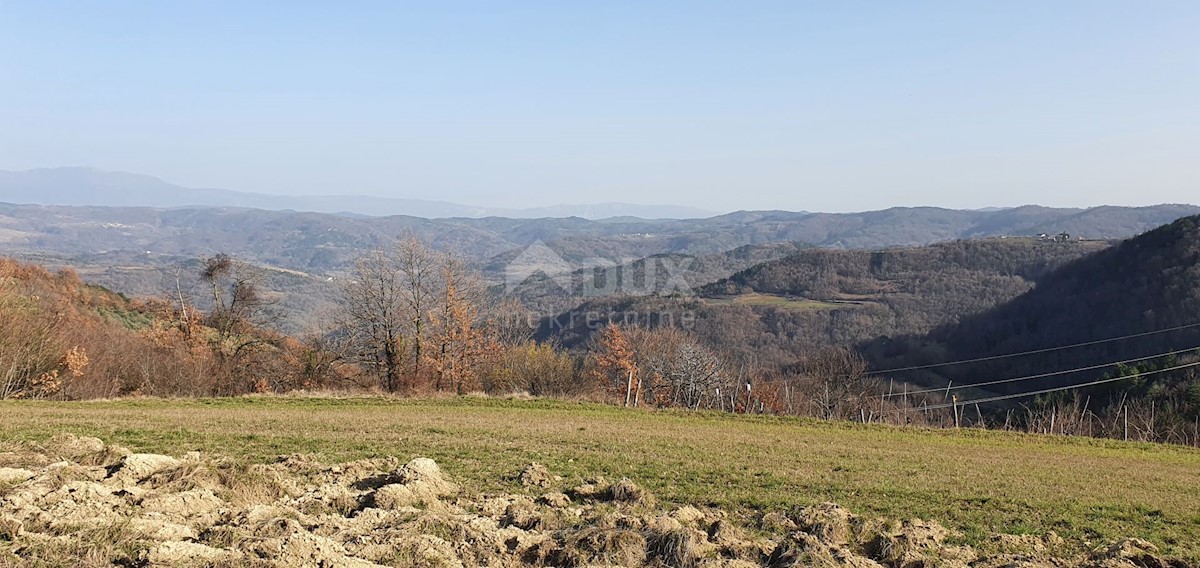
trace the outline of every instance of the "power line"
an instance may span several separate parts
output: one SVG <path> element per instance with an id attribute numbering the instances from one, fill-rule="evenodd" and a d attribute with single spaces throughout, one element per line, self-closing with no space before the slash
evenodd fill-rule
<path id="1" fill-rule="evenodd" d="M 1159 354 L 1132 359 L 1071 369 L 1026 376 L 951 386 L 889 393 L 883 396 L 890 397 L 941 392 L 1023 381 L 1105 368 L 1111 366 L 1139 362 L 1172 355 L 1185 351 L 1200 349 L 1200 345 L 1189 349 L 1175 350 Z"/>
<path id="2" fill-rule="evenodd" d="M 1200 326 L 1200 322 L 1165 329 L 1140 333 L 1055 347 L 1045 348 L 1008 354 L 982 357 L 947 362 L 871 371 L 865 374 L 874 375 L 924 369 L 1009 358 L 1027 355 L 1044 353 L 1106 343 L 1110 342 L 1171 332 Z"/>
<path id="3" fill-rule="evenodd" d="M 962 406 L 977 404 L 1030 396 L 1091 386 L 1152 375 L 1191 367 L 1200 366 L 1200 361 L 1168 368 L 1132 375 L 1102 379 L 1080 384 L 1045 389 L 1015 394 L 996 396 L 958 402 L 924 406 L 916 410 L 933 410 L 953 407 L 957 405 Z"/>

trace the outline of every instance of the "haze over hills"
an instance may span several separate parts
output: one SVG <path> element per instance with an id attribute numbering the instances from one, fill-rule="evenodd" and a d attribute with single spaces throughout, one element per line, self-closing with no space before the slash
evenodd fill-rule
<path id="1" fill-rule="evenodd" d="M 542 242 L 574 268 L 626 262 L 658 254 L 712 255 L 747 245 L 794 243 L 837 248 L 873 248 L 920 245 L 966 238 L 1070 233 L 1074 238 L 1111 239 L 1133 236 L 1183 216 L 1200 213 L 1200 206 L 1170 205 L 1134 208 L 1055 209 L 1031 206 L 993 212 L 919 208 L 903 208 L 847 214 L 771 212 L 739 212 L 705 219 L 679 220 L 612 219 L 600 222 L 580 218 L 538 219 L 481 218 L 428 219 L 410 216 L 360 217 L 304 212 L 224 208 L 73 207 L 0 204 L 0 252 L 75 255 L 135 254 L 199 256 L 227 252 L 251 261 L 312 273 L 343 270 L 363 253 L 409 231 L 439 249 L 454 249 L 486 266 L 504 266 L 504 257 L 515 258 L 524 247 Z"/>
<path id="2" fill-rule="evenodd" d="M 273 195 L 207 188 L 190 188 L 173 184 L 152 176 L 79 167 L 62 167 L 17 171 L 0 171 L 0 201 L 28 204 L 82 206 L 155 207 L 166 208 L 189 207 L 235 207 L 378 216 L 401 215 L 429 218 L 504 216 L 513 218 L 578 217 L 593 219 L 626 216 L 645 218 L 695 218 L 713 216 L 714 212 L 692 207 L 669 205 L 641 205 L 621 203 L 607 203 L 526 208 L 495 208 L 471 206 L 435 200 L 392 198 L 358 195 Z"/>

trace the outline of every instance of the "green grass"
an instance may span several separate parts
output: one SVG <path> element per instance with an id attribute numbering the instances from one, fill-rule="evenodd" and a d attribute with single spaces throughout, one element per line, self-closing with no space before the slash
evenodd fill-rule
<path id="1" fill-rule="evenodd" d="M 863 302 L 853 301 L 844 301 L 836 302 L 792 297 L 781 295 L 753 292 L 720 298 L 708 298 L 704 301 L 719 305 L 740 305 L 763 306 L 792 310 L 826 310 L 854 308 L 860 306 Z"/>
<path id="2" fill-rule="evenodd" d="M 128 310 L 121 307 L 101 307 L 96 310 L 103 317 L 116 322 L 130 330 L 140 330 L 150 327 L 154 321 L 154 316 L 132 310 Z"/>
<path id="3" fill-rule="evenodd" d="M 385 455 L 432 457 L 471 491 L 513 491 L 515 475 L 530 461 L 542 462 L 572 483 L 589 475 L 629 476 L 667 502 L 720 506 L 748 518 L 767 509 L 781 510 L 833 500 L 859 513 L 898 519 L 917 517 L 935 520 L 964 532 L 968 543 L 985 545 L 996 532 L 1041 534 L 1052 530 L 1067 538 L 1097 544 L 1123 537 L 1141 537 L 1156 543 L 1168 553 L 1194 560 L 1200 558 L 1200 451 L 1188 448 L 1091 439 L 1009 434 L 997 432 L 908 429 L 768 417 L 736 417 L 714 413 L 631 411 L 595 404 L 467 398 L 441 400 L 254 398 L 209 400 L 139 400 L 76 403 L 0 402 L 0 443 L 44 439 L 61 432 L 92 435 L 139 450 L 175 454 L 198 449 L 262 462 L 284 453 L 311 452 L 330 462 Z"/>

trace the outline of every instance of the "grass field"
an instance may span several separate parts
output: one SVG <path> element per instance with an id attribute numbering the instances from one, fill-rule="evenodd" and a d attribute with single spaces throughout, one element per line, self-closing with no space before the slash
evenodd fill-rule
<path id="1" fill-rule="evenodd" d="M 791 310 L 827 310 L 852 308 L 862 305 L 862 301 L 842 301 L 836 302 L 784 296 L 780 295 L 753 292 L 733 296 L 718 298 L 709 298 L 704 301 L 716 304 L 765 306 Z"/>
<path id="2" fill-rule="evenodd" d="M 585 403 L 470 398 L 433 400 L 279 398 L 253 397 L 215 400 L 136 400 L 105 402 L 0 402 L 0 445 L 47 438 L 61 432 L 91 435 L 141 451 L 176 454 L 195 449 L 264 462 L 281 453 L 313 453 L 330 462 L 385 455 L 433 458 L 471 491 L 511 491 L 515 476 L 528 462 L 541 462 L 570 481 L 589 476 L 630 477 L 667 502 L 720 506 L 748 519 L 761 512 L 834 500 L 858 513 L 901 519 L 920 516 L 963 531 L 969 544 L 986 547 L 992 533 L 1044 533 L 1052 530 L 1067 538 L 1096 544 L 1122 537 L 1141 537 L 1160 545 L 1165 553 L 1200 560 L 1200 451 L 1188 448 L 1077 438 L 1019 435 L 995 432 L 910 429 L 764 417 L 735 417 L 713 413 L 633 411 Z"/>

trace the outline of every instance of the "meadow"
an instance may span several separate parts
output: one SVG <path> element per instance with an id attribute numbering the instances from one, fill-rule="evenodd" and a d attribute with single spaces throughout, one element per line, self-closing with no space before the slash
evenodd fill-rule
<path id="1" fill-rule="evenodd" d="M 166 400 L 148 399 L 84 402 L 0 401 L 0 449 L 66 432 L 97 437 L 139 451 L 177 455 L 194 450 L 236 457 L 253 462 L 269 462 L 281 454 L 310 453 L 329 463 L 383 456 L 432 458 L 471 492 L 504 492 L 519 486 L 515 476 L 534 461 L 572 482 L 597 475 L 632 478 L 664 502 L 720 507 L 749 522 L 767 512 L 833 501 L 859 514 L 897 519 L 919 518 L 935 520 L 962 533 L 961 541 L 986 549 L 995 533 L 1040 535 L 1052 531 L 1084 547 L 1128 537 L 1139 537 L 1161 546 L 1162 552 L 1196 561 L 1200 556 L 1200 450 L 1175 446 L 976 430 L 936 430 L 772 417 L 697 412 L 633 410 L 580 402 L 469 397 L 434 399 L 352 398 L 313 398 L 296 396 Z"/>

